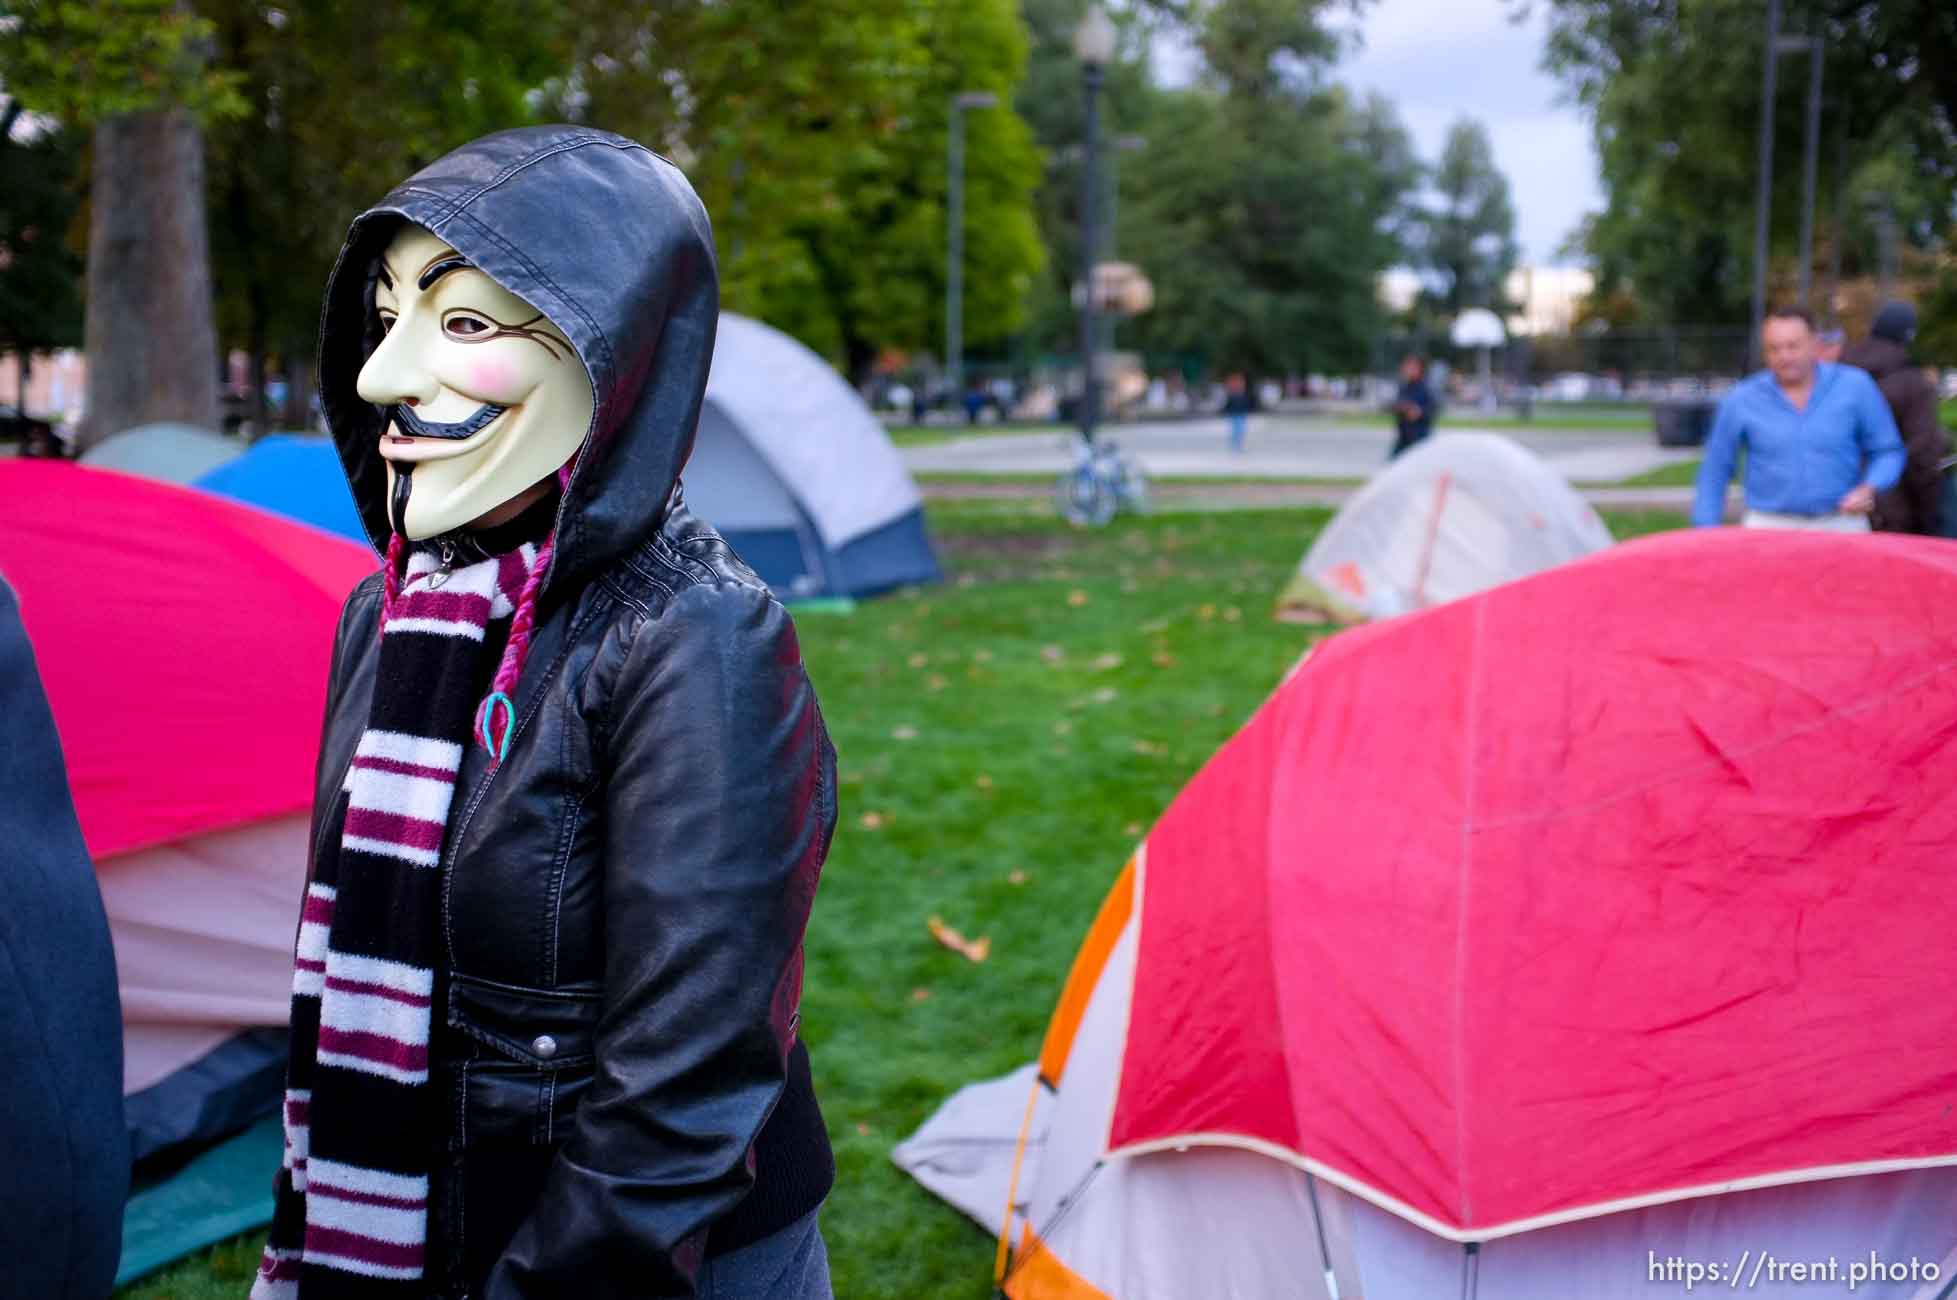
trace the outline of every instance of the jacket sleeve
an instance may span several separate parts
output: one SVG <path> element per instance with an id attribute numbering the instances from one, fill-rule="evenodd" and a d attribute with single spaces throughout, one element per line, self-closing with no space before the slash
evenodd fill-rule
<path id="1" fill-rule="evenodd" d="M 736 1205 L 754 1182 L 751 1147 L 782 1092 L 800 992 L 802 938 L 834 822 L 833 757 L 787 614 L 765 591 L 726 583 L 685 589 L 634 634 L 613 688 L 602 755 L 605 949 L 603 1002 L 596 1034 L 595 1078 L 533 1211 L 489 1276 L 482 1300 L 644 1300 L 692 1296 L 708 1227 Z"/>
<path id="2" fill-rule="evenodd" d="M 1735 398 L 1730 396 L 1719 405 L 1713 426 L 1707 440 L 1700 470 L 1697 478 L 1692 520 L 1694 526 L 1715 526 L 1724 522 L 1726 495 L 1737 460 L 1741 426 Z"/>
<path id="3" fill-rule="evenodd" d="M 1900 480 L 1905 466 L 1904 446 L 1888 403 L 1872 378 L 1858 370 L 1845 367 L 1845 371 L 1856 383 L 1857 436 L 1867 463 L 1864 482 L 1878 492 L 1892 488 Z"/>

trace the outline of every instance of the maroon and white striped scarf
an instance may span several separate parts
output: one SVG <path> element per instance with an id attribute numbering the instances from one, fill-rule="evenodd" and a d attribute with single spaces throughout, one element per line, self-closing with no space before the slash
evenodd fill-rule
<path id="1" fill-rule="evenodd" d="M 341 790 L 342 834 L 321 850 L 304 901 L 295 960 L 283 1165 L 277 1177 L 274 1221 L 251 1300 L 423 1297 L 430 1175 L 447 1133 L 429 1078 L 432 1009 L 441 954 L 439 865 L 457 776 L 499 642 L 538 554 L 529 544 L 446 572 L 431 549 L 411 551 L 399 594 L 384 608 L 372 710 Z"/>

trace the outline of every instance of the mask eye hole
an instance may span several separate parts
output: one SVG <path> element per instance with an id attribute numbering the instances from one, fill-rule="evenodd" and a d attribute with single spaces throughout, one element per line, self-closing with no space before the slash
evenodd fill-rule
<path id="1" fill-rule="evenodd" d="M 391 331 L 395 324 L 397 318 L 395 313 L 386 310 L 382 310 L 377 313 L 381 331 L 384 335 Z"/>
<path id="2" fill-rule="evenodd" d="M 496 326 L 477 315 L 463 311 L 453 311 L 444 316 L 442 323 L 444 333 L 451 338 L 463 341 L 479 341 L 496 332 Z"/>

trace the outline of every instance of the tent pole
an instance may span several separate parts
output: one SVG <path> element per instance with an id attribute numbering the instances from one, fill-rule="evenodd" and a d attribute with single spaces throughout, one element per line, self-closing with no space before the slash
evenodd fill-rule
<path id="1" fill-rule="evenodd" d="M 1341 1300 L 1336 1274 L 1330 1259 L 1314 1175 L 1307 1171 L 1307 1186 L 1329 1300 Z"/>
<path id="2" fill-rule="evenodd" d="M 1477 1300 L 1478 1294 L 1480 1243 L 1470 1242 L 1464 1246 L 1464 1265 L 1462 1294 L 1463 1300 Z"/>

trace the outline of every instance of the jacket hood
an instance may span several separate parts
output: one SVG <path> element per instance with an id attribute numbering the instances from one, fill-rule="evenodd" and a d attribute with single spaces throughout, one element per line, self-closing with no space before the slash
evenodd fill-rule
<path id="1" fill-rule="evenodd" d="M 378 259 L 404 220 L 426 227 L 493 279 L 540 310 L 573 344 L 593 383 L 595 413 L 559 505 L 549 590 L 585 579 L 660 527 L 692 446 L 712 356 L 718 312 L 718 282 L 712 234 L 704 207 L 679 168 L 632 140 L 586 127 L 554 126 L 501 131 L 463 146 L 410 177 L 353 222 L 326 289 L 319 345 L 319 389 L 323 410 L 370 541 L 383 552 L 391 531 L 386 512 L 386 472 L 378 448 L 386 413 L 358 396 L 356 378 L 380 338 L 373 305 Z"/>
<path id="2" fill-rule="evenodd" d="M 1862 369 L 1878 381 L 1909 366 L 1909 353 L 1904 345 L 1890 339 L 1871 336 L 1858 342 L 1847 349 L 1841 359 L 1842 363 Z"/>

